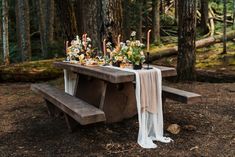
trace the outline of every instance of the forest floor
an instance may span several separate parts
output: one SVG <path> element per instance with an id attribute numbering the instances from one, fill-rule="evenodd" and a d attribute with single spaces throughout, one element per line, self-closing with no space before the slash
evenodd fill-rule
<path id="1" fill-rule="evenodd" d="M 55 118 L 49 118 L 46 108 L 45 103 L 41 97 L 31 91 L 29 83 L 0 83 L 0 157 L 14 156 L 21 157 L 25 156 L 30 157 L 38 157 L 49 156 L 47 157 L 62 156 L 71 157 L 84 156 L 126 156 L 131 156 L 135 157 L 140 156 L 156 156 L 173 157 L 178 156 L 197 157 L 231 157 L 235 155 L 235 83 L 202 83 L 198 82 L 190 83 L 175 83 L 165 82 L 165 84 L 201 94 L 203 98 L 201 103 L 191 105 L 187 105 L 167 100 L 164 115 L 165 135 L 172 138 L 174 142 L 167 144 L 156 142 L 159 148 L 153 149 L 143 149 L 137 144 L 138 124 L 137 116 L 119 123 L 111 124 L 98 124 L 86 126 L 79 126 L 74 133 L 69 133 L 63 117 Z M 175 123 L 181 126 L 180 134 L 174 135 L 166 131 L 167 126 Z M 63 79 L 58 79 L 50 83 L 63 87 Z"/>

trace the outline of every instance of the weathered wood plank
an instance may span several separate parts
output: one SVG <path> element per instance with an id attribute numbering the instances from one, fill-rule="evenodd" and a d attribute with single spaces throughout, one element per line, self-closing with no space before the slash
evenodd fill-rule
<path id="1" fill-rule="evenodd" d="M 162 86 L 163 97 L 171 99 L 177 101 L 188 104 L 196 103 L 201 101 L 201 95 L 194 93 L 181 90 L 165 86 Z"/>
<path id="2" fill-rule="evenodd" d="M 133 73 L 119 70 L 105 67 L 101 66 L 83 66 L 78 64 L 74 64 L 63 62 L 55 62 L 54 65 L 56 67 L 69 70 L 77 73 L 93 77 L 104 80 L 114 83 L 130 82 L 134 80 L 135 77 Z"/>
<path id="3" fill-rule="evenodd" d="M 32 86 L 31 84 L 31 89 L 41 94 L 46 99 L 66 113 L 81 124 L 81 125 L 85 125 L 93 123 L 105 121 L 106 120 L 105 115 L 103 111 L 97 108 L 78 98 L 71 96 L 63 91 L 61 90 L 46 84 L 33 84 Z"/>
<path id="4" fill-rule="evenodd" d="M 106 67 L 102 66 L 84 66 L 77 64 L 73 64 L 65 62 L 55 62 L 54 65 L 56 67 L 69 70 L 77 73 L 93 77 L 103 80 L 113 83 L 118 83 L 131 82 L 135 80 L 135 74 L 131 72 L 128 72 L 116 69 Z M 154 66 L 154 67 L 159 68 L 162 72 L 162 77 L 176 76 L 177 73 L 176 72 L 175 68 L 169 67 L 158 66 Z"/>

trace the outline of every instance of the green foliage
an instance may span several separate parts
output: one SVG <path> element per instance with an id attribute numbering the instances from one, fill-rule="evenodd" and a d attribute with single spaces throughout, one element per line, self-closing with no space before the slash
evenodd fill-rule
<path id="1" fill-rule="evenodd" d="M 169 15 L 164 14 L 160 16 L 160 20 L 161 26 L 174 26 L 175 25 L 175 21 L 174 17 L 173 17 Z"/>

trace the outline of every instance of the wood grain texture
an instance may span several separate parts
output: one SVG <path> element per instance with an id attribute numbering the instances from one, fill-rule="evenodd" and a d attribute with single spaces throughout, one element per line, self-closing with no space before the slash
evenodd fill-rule
<path id="1" fill-rule="evenodd" d="M 55 67 L 65 69 L 81 74 L 97 78 L 103 80 L 113 83 L 118 83 L 131 82 L 135 80 L 135 74 L 131 72 L 121 71 L 123 70 L 114 69 L 103 66 L 85 66 L 77 64 L 73 64 L 65 62 L 55 62 L 54 65 Z M 177 75 L 175 68 L 169 67 L 159 66 L 155 66 L 153 67 L 159 68 L 162 72 L 162 77 L 166 77 L 175 76 Z"/>
<path id="2" fill-rule="evenodd" d="M 163 97 L 171 99 L 177 101 L 188 104 L 196 103 L 201 101 L 201 95 L 194 93 L 181 90 L 178 89 L 165 86 L 162 86 Z"/>
<path id="3" fill-rule="evenodd" d="M 135 91 L 134 86 L 132 82 L 122 83 L 117 83 L 119 84 L 112 83 L 95 78 L 91 77 L 93 78 L 83 75 L 79 75 L 79 80 L 76 91 L 75 96 L 98 108 L 98 107 L 104 111 L 106 117 L 106 121 L 107 123 L 118 122 L 126 118 L 128 118 L 132 117 L 137 113 L 136 108 Z"/>
<path id="4" fill-rule="evenodd" d="M 64 112 L 77 121 L 82 125 L 85 125 L 93 123 L 105 121 L 106 120 L 105 115 L 103 111 L 95 107 L 80 99 L 67 94 L 63 91 L 54 87 L 50 86 L 46 84 L 33 84 L 32 86 L 31 84 L 31 89 L 37 92 L 43 96 L 46 99 L 59 108 Z"/>

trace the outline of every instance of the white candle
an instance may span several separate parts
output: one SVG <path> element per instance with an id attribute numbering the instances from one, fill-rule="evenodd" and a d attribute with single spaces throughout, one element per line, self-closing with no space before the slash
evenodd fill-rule
<path id="1" fill-rule="evenodd" d="M 105 57 L 106 55 L 106 39 L 104 39 L 103 42 L 103 51 Z"/>
<path id="2" fill-rule="evenodd" d="M 84 45 L 85 51 L 87 46 L 86 40 L 87 42 L 87 34 L 85 32 L 84 37 Z"/>
<path id="3" fill-rule="evenodd" d="M 121 35 L 119 33 L 118 38 L 117 46 L 120 47 L 120 41 Z"/>
<path id="4" fill-rule="evenodd" d="M 65 45 L 66 55 L 68 52 L 68 45 L 69 41 L 66 41 Z"/>
<path id="5" fill-rule="evenodd" d="M 79 36 L 77 34 L 76 38 L 77 42 L 79 40 Z"/>
<path id="6" fill-rule="evenodd" d="M 148 30 L 147 35 L 147 52 L 149 52 L 150 44 L 150 34 L 151 30 L 152 29 Z"/>

